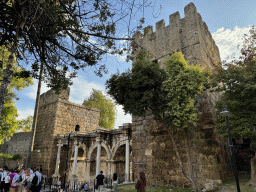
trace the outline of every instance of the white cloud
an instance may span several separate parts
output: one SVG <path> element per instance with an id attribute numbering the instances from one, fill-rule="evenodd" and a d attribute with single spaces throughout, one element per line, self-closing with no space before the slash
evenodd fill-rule
<path id="1" fill-rule="evenodd" d="M 233 60 L 238 60 L 240 56 L 241 56 L 240 51 L 242 47 L 244 39 L 243 40 L 244 34 L 249 34 L 250 26 L 248 27 L 240 28 L 236 26 L 234 29 L 235 30 L 227 29 L 225 31 L 224 27 L 221 28 L 212 34 L 212 36 L 215 42 L 219 49 L 221 60 L 225 60 L 228 62 L 232 61 Z M 239 46 L 239 47 L 236 46 L 240 45 Z"/>
<path id="2" fill-rule="evenodd" d="M 34 109 L 30 108 L 32 109 L 28 109 L 24 110 L 18 109 L 18 115 L 17 119 L 19 120 L 27 118 L 29 115 L 33 116 L 34 114 Z"/>
<path id="3" fill-rule="evenodd" d="M 36 98 L 38 86 L 38 81 L 37 79 L 33 79 L 33 83 L 35 83 L 30 87 L 25 88 L 24 93 L 29 99 L 33 99 L 35 100 Z M 49 90 L 51 89 L 48 86 L 47 88 L 47 84 L 43 82 L 42 81 L 41 86 L 40 94 L 42 94 L 48 91 Z"/>
<path id="4" fill-rule="evenodd" d="M 117 105 L 116 110 L 117 108 L 117 117 L 115 123 L 114 128 L 118 128 L 118 126 L 120 126 L 124 123 L 130 123 L 132 122 L 132 118 L 130 114 L 125 115 L 121 105 Z"/>
<path id="5" fill-rule="evenodd" d="M 90 82 L 86 81 L 84 77 L 82 76 L 78 76 L 78 77 L 73 79 L 73 84 L 70 88 L 70 102 L 73 102 L 78 104 L 82 104 L 83 100 L 89 97 L 92 91 L 92 89 L 96 89 L 102 91 L 106 90 L 105 89 L 104 85 L 95 83 L 96 82 Z"/>

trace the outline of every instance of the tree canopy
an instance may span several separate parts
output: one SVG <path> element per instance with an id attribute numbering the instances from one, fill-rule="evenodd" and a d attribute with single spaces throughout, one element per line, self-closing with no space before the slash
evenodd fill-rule
<path id="1" fill-rule="evenodd" d="M 18 129 L 23 132 L 28 132 L 32 130 L 33 118 L 34 117 L 29 115 L 27 118 L 23 119 L 18 121 Z"/>
<path id="2" fill-rule="evenodd" d="M 256 34 L 253 27 L 249 36 L 245 36 L 244 44 L 241 52 L 243 56 L 238 60 L 227 63 L 223 66 L 216 66 L 215 71 L 211 76 L 211 83 L 212 91 L 222 92 L 222 96 L 216 104 L 217 112 L 217 131 L 225 137 L 227 136 L 226 129 L 226 124 L 223 117 L 222 118 L 219 114 L 222 110 L 223 103 L 227 105 L 228 111 L 230 111 L 230 116 L 229 116 L 231 128 L 231 133 L 234 138 L 246 137 L 252 139 L 250 140 L 256 141 L 256 132 L 253 127 L 256 126 L 256 83 L 256 71 L 255 48 L 255 42 Z"/>
<path id="3" fill-rule="evenodd" d="M 50 87 L 54 89 L 59 93 L 60 89 L 65 88 L 71 83 L 71 80 L 79 69 L 85 70 L 86 67 L 91 66 L 95 67 L 95 73 L 100 76 L 107 71 L 105 64 L 98 64 L 104 54 L 120 54 L 127 49 L 120 46 L 116 40 L 130 40 L 132 34 L 131 23 L 131 19 L 135 19 L 140 20 L 135 15 L 143 16 L 139 13 L 149 4 L 146 0 L 142 3 L 135 1 L 130 2 L 118 0 L 95 0 L 91 1 L 69 0 L 62 1 L 54 0 L 45 0 L 41 1 L 35 0 L 5 0 L 0 2 L 0 46 L 4 45 L 16 50 L 18 60 L 23 60 L 27 65 L 31 67 L 30 73 L 33 77 L 38 78 L 39 68 L 39 63 L 44 62 L 44 79 Z M 120 25 L 122 28 L 117 32 L 116 27 Z M 19 75 L 29 75 L 24 73 Z M 123 37 L 124 33 L 127 37 Z M 144 21 L 144 18 L 139 21 Z"/>
<path id="4" fill-rule="evenodd" d="M 96 108 L 100 110 L 100 113 L 99 126 L 110 129 L 113 129 L 116 117 L 116 107 L 112 100 L 107 98 L 101 91 L 94 89 L 93 88 L 93 92 L 92 92 L 90 97 L 86 100 L 84 100 L 83 105 L 88 106 L 86 107 Z"/>
<path id="5" fill-rule="evenodd" d="M 17 108 L 14 106 L 16 102 L 15 103 L 14 99 L 18 100 L 18 97 L 16 96 L 14 91 L 21 91 L 25 88 L 33 84 L 32 79 L 32 77 L 22 78 L 20 78 L 12 76 L 11 79 L 10 84 L 8 88 L 7 98 L 3 107 L 3 109 L 1 113 L 0 122 L 0 128 L 1 126 L 0 133 L 0 143 L 1 143 L 5 140 L 3 139 L 8 139 L 17 131 L 18 127 L 18 122 L 16 119 L 18 115 L 17 112 Z M 9 53 L 10 53 L 5 46 L 1 46 L 0 49 L 0 59 L 3 64 L 3 67 L 6 67 L 8 60 Z M 18 73 L 22 71 L 21 68 L 14 63 L 13 70 L 13 71 Z M 2 81 L 3 77 L 3 69 L 0 69 L 0 78 Z"/>
<path id="6" fill-rule="evenodd" d="M 169 121 L 168 126 L 177 127 L 187 127 L 187 123 L 197 124 L 197 111 L 194 105 L 195 96 L 199 94 L 202 87 L 207 81 L 208 72 L 203 72 L 199 66 L 189 66 L 182 53 L 180 52 L 175 52 L 163 62 L 164 67 L 160 68 L 160 64 L 150 61 L 145 52 L 140 54 L 135 62 L 134 62 L 132 70 L 128 70 L 122 74 L 118 73 L 114 74 L 106 83 L 107 91 L 115 100 L 118 104 L 123 105 L 124 112 L 139 116 L 147 116 L 147 111 L 151 110 L 156 119 L 164 119 Z"/>

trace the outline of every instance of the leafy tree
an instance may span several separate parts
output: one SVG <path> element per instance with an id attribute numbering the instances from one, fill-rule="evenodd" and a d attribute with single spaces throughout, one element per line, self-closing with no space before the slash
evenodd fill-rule
<path id="1" fill-rule="evenodd" d="M 86 107 L 96 108 L 100 110 L 100 113 L 99 126 L 110 129 L 113 129 L 116 117 L 116 107 L 114 103 L 113 103 L 111 99 L 107 99 L 107 97 L 103 95 L 103 94 L 101 91 L 93 89 L 93 91 L 90 97 L 86 100 L 84 100 L 83 105 L 88 106 Z"/>
<path id="2" fill-rule="evenodd" d="M 197 110 L 194 105 L 195 97 L 196 95 L 200 94 L 200 90 L 207 81 L 208 73 L 201 70 L 199 66 L 189 66 L 182 53 L 180 52 L 175 52 L 165 60 L 163 64 L 165 68 L 161 68 L 159 64 L 149 61 L 149 58 L 145 52 L 140 52 L 135 62 L 134 62 L 132 70 L 129 70 L 121 74 L 119 73 L 112 75 L 110 79 L 106 82 L 107 92 L 115 99 L 118 104 L 123 105 L 124 112 L 137 116 L 146 116 L 149 111 L 154 115 L 154 119 L 158 120 L 165 128 L 168 132 L 172 141 L 182 172 L 186 178 L 190 180 L 198 192 L 200 189 L 196 180 L 193 176 L 192 166 L 190 158 L 190 137 L 193 130 L 193 125 L 195 126 L 197 122 Z M 174 136 L 178 134 L 186 135 L 187 139 L 187 153 L 190 165 L 189 173 L 186 172 L 183 166 Z"/>
<path id="3" fill-rule="evenodd" d="M 21 130 L 23 132 L 28 132 L 32 130 L 33 118 L 33 116 L 28 116 L 28 117 L 19 121 L 18 120 L 18 124 L 19 130 Z"/>
<path id="4" fill-rule="evenodd" d="M 0 133 L 0 143 L 3 143 L 4 139 L 8 139 L 15 133 L 18 128 L 18 122 L 16 119 L 17 115 L 18 116 L 17 112 L 17 108 L 13 105 L 15 105 L 14 99 L 18 99 L 15 94 L 14 90 L 18 91 L 22 91 L 25 88 L 33 84 L 32 79 L 32 77 L 24 78 L 20 78 L 12 76 L 10 80 L 10 84 L 8 88 L 7 97 L 1 113 L 0 122 L 0 128 L 1 126 Z M 8 57 L 10 53 L 5 46 L 1 46 L 3 47 L 0 47 L 0 59 L 3 64 L 3 67 L 7 67 L 6 66 L 8 62 Z M 15 65 L 15 63 L 14 62 L 13 71 L 18 73 L 22 71 L 20 67 Z M 0 69 L 0 79 L 3 79 L 3 69 Z"/>
<path id="5" fill-rule="evenodd" d="M 255 47 L 255 43 L 256 33 L 253 27 L 250 31 L 251 34 L 249 36 L 245 35 L 244 43 L 241 52 L 243 56 L 238 60 L 234 61 L 230 63 L 226 63 L 222 66 L 216 66 L 214 73 L 210 76 L 211 82 L 212 91 L 219 92 L 223 92 L 221 97 L 216 104 L 217 113 L 216 117 L 217 121 L 217 130 L 223 137 L 227 138 L 226 127 L 225 119 L 219 115 L 222 110 L 223 103 L 227 105 L 228 111 L 230 111 L 229 117 L 232 137 L 237 138 L 245 137 L 250 138 L 251 142 L 256 142 L 256 134 L 255 130 L 256 120 L 256 97 L 255 99 L 256 91 L 256 72 Z M 256 161 L 255 157 L 251 159 L 251 168 L 252 174 L 251 182 L 256 186 L 256 177 L 255 173 Z"/>
<path id="6" fill-rule="evenodd" d="M 0 2 L 1 21 L 0 26 L 0 45 L 7 45 L 14 53 L 18 53 L 18 58 L 33 68 L 30 71 L 33 77 L 38 78 L 39 68 L 39 64 L 43 61 L 44 77 L 49 87 L 54 88 L 57 92 L 71 84 L 71 80 L 75 75 L 76 71 L 80 69 L 84 70 L 89 66 L 95 66 L 95 74 L 101 76 L 108 71 L 105 65 L 98 65 L 104 54 L 122 54 L 126 49 L 117 45 L 117 40 L 131 40 L 132 31 L 130 28 L 130 24 L 129 20 L 136 17 L 148 2 L 143 0 L 143 3 L 135 1 L 129 2 L 117 0 L 95 0 L 91 1 L 67 0 L 63 1 L 53 0 L 46 0 L 42 1 L 34 0 L 27 0 L 23 1 L 15 0 L 5 0 Z M 116 29 L 117 25 L 121 25 L 127 30 L 122 33 L 116 33 Z M 74 71 L 67 77 L 67 71 L 72 69 Z M 128 38 L 123 38 L 123 33 L 128 33 Z M 35 60 L 31 64 L 31 59 Z M 129 23 L 126 29 L 126 23 Z M 145 21 L 142 18 L 141 22 Z"/>
<path id="7" fill-rule="evenodd" d="M 45 0 L 41 1 L 35 0 L 4 0 L 0 2 L 0 21 L 0 46 L 4 45 L 9 47 L 11 52 L 8 66 L 6 71 L 5 78 L 0 89 L 2 93 L 0 96 L 0 112 L 1 112 L 5 99 L 11 71 L 13 56 L 17 53 L 17 58 L 27 64 L 27 66 L 31 66 L 31 70 L 15 74 L 20 77 L 28 77 L 31 75 L 35 78 L 39 78 L 39 86 L 42 79 L 52 88 L 59 94 L 61 90 L 72 84 L 72 79 L 76 74 L 79 69 L 85 70 L 87 66 L 94 66 L 96 75 L 100 76 L 104 73 L 108 73 L 105 65 L 98 65 L 104 54 L 122 54 L 127 48 L 118 46 L 117 40 L 131 40 L 130 20 L 136 18 L 136 14 L 143 10 L 148 2 L 143 0 L 143 3 L 135 1 L 129 2 L 117 0 L 95 0 L 91 1 L 69 0 L 62 1 L 56 0 Z M 123 33 L 116 33 L 116 25 L 124 26 L 128 22 L 127 31 Z M 119 37 L 118 35 L 128 34 L 128 38 Z M 140 19 L 142 24 L 145 19 Z M 40 98 L 40 87 L 38 93 Z M 35 119 L 35 123 L 37 118 L 35 114 Z M 68 73 L 69 70 L 74 72 Z"/>

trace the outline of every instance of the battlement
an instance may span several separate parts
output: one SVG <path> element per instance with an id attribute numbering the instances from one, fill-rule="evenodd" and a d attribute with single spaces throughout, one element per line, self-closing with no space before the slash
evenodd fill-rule
<path id="1" fill-rule="evenodd" d="M 134 54 L 135 56 L 142 49 L 149 53 L 152 57 L 152 60 L 158 60 L 162 61 L 165 57 L 169 55 L 175 50 L 177 51 L 181 50 L 185 56 L 185 59 L 190 61 L 190 63 L 206 65 L 210 68 L 214 65 L 220 62 L 219 50 L 214 41 L 209 31 L 207 26 L 203 20 L 200 14 L 198 13 L 194 3 L 189 3 L 184 9 L 184 18 L 180 18 L 180 14 L 178 11 L 174 13 L 169 16 L 169 25 L 166 26 L 164 18 L 155 24 L 155 33 L 152 26 L 145 27 L 143 35 L 139 32 L 134 35 L 133 38 L 137 45 L 133 47 Z M 204 55 L 204 58 L 201 56 Z"/>
<path id="2" fill-rule="evenodd" d="M 67 88 L 67 89 L 60 91 L 62 92 L 58 95 L 54 93 L 56 92 L 53 90 L 52 89 L 40 95 L 40 100 L 39 105 L 43 105 L 54 102 L 58 101 L 60 99 L 68 101 L 69 99 L 70 91 L 70 87 Z"/>
<path id="3" fill-rule="evenodd" d="M 169 26 L 167 26 L 165 25 L 165 21 L 163 18 L 162 20 L 157 22 L 155 26 L 156 30 L 154 33 L 158 33 L 164 30 L 170 26 L 173 27 L 179 27 L 179 24 L 181 20 L 180 13 L 177 11 L 169 16 Z M 194 4 L 195 3 L 189 3 L 184 9 L 185 17 L 191 17 L 192 15 L 194 18 L 197 13 L 197 10 Z M 152 34 L 153 32 L 152 26 L 149 26 L 144 29 L 144 34 L 142 35 L 138 33 L 134 35 L 134 38 L 143 39 L 143 36 L 145 36 L 148 34 Z"/>

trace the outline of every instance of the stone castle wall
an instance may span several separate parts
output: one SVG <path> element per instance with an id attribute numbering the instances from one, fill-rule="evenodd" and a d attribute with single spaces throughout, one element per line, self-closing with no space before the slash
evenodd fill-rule
<path id="1" fill-rule="evenodd" d="M 185 16 L 181 20 L 179 11 L 169 16 L 169 26 L 165 26 L 165 21 L 162 20 L 156 23 L 156 30 L 154 33 L 151 26 L 145 28 L 143 35 L 138 33 L 134 36 L 133 50 L 134 48 L 134 57 L 142 49 L 147 52 L 152 56 L 152 61 L 156 61 L 161 64 L 165 58 L 175 51 L 181 50 L 189 64 L 200 64 L 202 68 L 212 69 L 214 65 L 220 65 L 220 58 L 219 51 L 208 29 L 207 25 L 203 21 L 194 4 L 190 3 L 184 8 Z M 152 116 L 148 116 L 144 118 L 140 117 L 133 117 L 132 127 L 134 171 L 136 175 L 141 169 L 145 170 L 148 182 L 152 184 L 173 184 L 177 186 L 190 185 L 190 182 L 183 176 L 171 142 L 170 137 L 167 132 L 159 123 L 154 120 Z M 220 95 L 217 93 L 210 93 L 208 90 L 202 89 L 201 94 L 196 97 L 196 103 L 200 112 L 198 124 L 195 130 L 194 139 L 191 145 L 191 153 L 194 175 L 198 180 L 201 185 L 211 180 L 222 181 L 228 173 L 226 159 L 226 154 L 224 148 L 223 140 L 215 133 L 214 118 L 215 120 L 214 109 L 214 105 Z M 184 164 L 188 171 L 188 163 L 185 144 L 186 138 L 177 135 L 176 141 Z"/>
<path id="2" fill-rule="evenodd" d="M 1 145 L 0 153 L 12 155 L 17 154 L 19 154 L 23 157 L 21 158 L 23 159 L 14 161 L 6 160 L 0 158 L 0 167 L 2 167 L 5 165 L 9 168 L 21 167 L 21 166 L 25 164 L 26 159 L 30 142 L 31 140 L 32 135 L 31 132 L 18 132 L 20 133 L 15 133 L 8 142 L 3 142 L 5 143 Z"/>
<path id="3" fill-rule="evenodd" d="M 42 165 L 43 167 L 43 173 L 51 176 L 54 172 L 56 159 L 57 149 L 57 143 L 56 136 L 59 134 L 67 134 L 71 132 L 71 131 L 75 131 L 77 126 L 79 126 L 79 131 L 86 133 L 92 132 L 98 125 L 99 114 L 99 110 L 95 109 L 91 109 L 77 104 L 70 103 L 68 100 L 69 98 L 70 88 L 62 91 L 61 95 L 57 95 L 51 90 L 45 93 L 40 96 L 39 109 L 37 124 L 36 133 L 32 155 L 31 165 L 32 167 Z"/>

